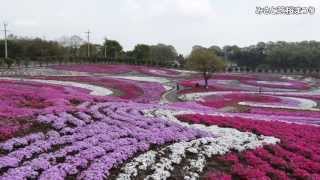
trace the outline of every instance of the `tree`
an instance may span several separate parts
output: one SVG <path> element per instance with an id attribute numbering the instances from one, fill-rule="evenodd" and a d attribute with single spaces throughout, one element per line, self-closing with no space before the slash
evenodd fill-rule
<path id="1" fill-rule="evenodd" d="M 186 62 L 185 63 L 185 59 L 183 55 L 181 54 L 179 54 L 177 58 L 177 60 L 180 65 L 180 67 L 184 67 Z"/>
<path id="2" fill-rule="evenodd" d="M 217 56 L 223 56 L 224 55 L 222 49 L 218 46 L 214 45 L 210 47 L 209 48 L 209 49 L 214 51 Z"/>
<path id="3" fill-rule="evenodd" d="M 138 60 L 137 61 L 143 62 L 144 64 L 150 60 L 151 53 L 150 48 L 150 46 L 143 44 L 140 44 L 136 45 L 133 51 L 133 53 L 134 57 Z"/>
<path id="4" fill-rule="evenodd" d="M 177 51 L 176 50 L 173 46 L 169 45 L 162 44 L 158 44 L 156 45 L 150 46 L 150 58 L 153 64 L 173 64 L 176 59 L 177 59 L 178 55 Z"/>
<path id="5" fill-rule="evenodd" d="M 9 58 L 5 58 L 4 61 L 7 66 L 8 69 L 13 65 L 14 61 L 13 59 Z"/>
<path id="6" fill-rule="evenodd" d="M 205 88 L 208 88 L 208 79 L 211 77 L 212 73 L 220 70 L 224 69 L 225 65 L 224 61 L 215 54 L 212 50 L 204 48 L 193 48 L 192 52 L 191 53 L 187 59 L 188 66 L 189 68 L 194 70 L 199 71 L 202 73 L 205 83 Z"/>
<path id="7" fill-rule="evenodd" d="M 107 57 L 110 58 L 115 58 L 119 55 L 121 54 L 123 48 L 122 47 L 119 42 L 115 40 L 111 40 L 105 39 L 104 45 L 103 45 L 105 49 L 106 53 L 105 51 Z"/>
<path id="8" fill-rule="evenodd" d="M 88 55 L 88 43 L 85 43 L 81 45 L 79 49 L 79 55 L 82 57 L 87 57 Z M 98 54 L 99 45 L 95 44 L 89 44 L 90 50 L 90 55 L 94 57 L 95 56 Z"/>
<path id="9" fill-rule="evenodd" d="M 65 36 L 61 38 L 60 37 L 59 43 L 65 48 L 69 55 L 76 56 L 80 55 L 79 54 L 78 51 L 81 45 L 84 44 L 84 40 L 80 37 L 76 35 L 74 35 L 70 37 Z"/>
<path id="10" fill-rule="evenodd" d="M 296 68 L 300 69 L 305 68 L 315 69 L 316 68 L 320 68 L 320 42 L 314 41 L 291 42 L 280 41 L 276 42 L 260 42 L 255 45 L 250 46 L 241 48 L 234 46 L 226 46 L 223 48 L 224 56 L 229 60 L 235 63 L 240 66 L 243 66 L 251 68 L 261 68 L 259 67 L 268 68 Z"/>

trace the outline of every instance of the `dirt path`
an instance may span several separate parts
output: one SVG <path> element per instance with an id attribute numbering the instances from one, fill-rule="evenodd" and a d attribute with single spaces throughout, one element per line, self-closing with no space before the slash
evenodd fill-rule
<path id="1" fill-rule="evenodd" d="M 177 85 L 177 81 L 170 81 L 170 83 L 167 83 L 166 86 L 168 86 L 172 87 L 172 88 L 164 93 L 161 98 L 160 102 L 163 103 L 177 102 L 181 102 L 181 101 L 178 97 Z M 184 88 L 182 87 L 180 86 L 180 88 Z"/>

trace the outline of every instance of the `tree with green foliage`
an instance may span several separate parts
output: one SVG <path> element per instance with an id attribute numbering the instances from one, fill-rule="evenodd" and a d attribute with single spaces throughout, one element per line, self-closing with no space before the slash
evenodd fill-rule
<path id="1" fill-rule="evenodd" d="M 90 57 L 94 57 L 98 55 L 99 53 L 100 46 L 96 44 L 89 44 L 90 52 Z M 80 57 L 87 57 L 88 55 L 88 43 L 85 43 L 81 45 L 79 49 L 79 53 Z"/>
<path id="2" fill-rule="evenodd" d="M 214 51 L 217 56 L 223 56 L 223 53 L 222 49 L 218 46 L 212 45 L 214 46 L 209 47 L 208 49 L 212 50 L 213 51 Z"/>
<path id="3" fill-rule="evenodd" d="M 12 64 L 13 66 L 14 60 L 10 58 L 4 58 L 4 62 L 7 66 L 8 69 L 11 68 Z"/>
<path id="4" fill-rule="evenodd" d="M 26 58 L 24 57 L 34 58 L 39 57 L 58 56 L 62 56 L 64 53 L 64 47 L 59 44 L 55 41 L 49 41 L 38 38 L 30 39 L 32 38 L 21 38 L 11 35 L 7 38 L 9 39 L 8 44 L 8 51 L 10 55 L 10 57 L 14 58 L 21 57 Z M 0 39 L 0 57 L 4 57 L 4 49 L 3 51 L 4 45 L 3 47 L 4 41 Z"/>
<path id="5" fill-rule="evenodd" d="M 132 52 L 134 57 L 136 58 L 138 62 L 142 62 L 142 64 L 147 64 L 145 63 L 149 62 L 151 54 L 150 46 L 143 44 L 139 44 L 135 46 L 133 52 Z"/>
<path id="6" fill-rule="evenodd" d="M 104 43 L 102 48 L 103 48 L 102 52 L 106 53 L 106 56 L 109 58 L 113 58 L 113 59 L 118 57 L 121 53 L 123 49 L 119 42 L 115 40 L 111 40 L 105 39 Z M 105 49 L 105 52 L 104 51 Z"/>
<path id="7" fill-rule="evenodd" d="M 173 64 L 176 59 L 177 59 L 178 55 L 177 51 L 176 50 L 173 46 L 169 45 L 162 44 L 158 44 L 156 45 L 150 46 L 150 58 L 152 62 L 152 64 L 161 65 L 166 65 Z"/>
<path id="8" fill-rule="evenodd" d="M 240 48 L 236 46 L 226 46 L 223 48 L 224 56 L 229 60 L 235 63 L 239 66 L 253 68 L 274 68 L 278 69 L 279 68 L 284 69 L 288 68 L 303 69 L 305 68 L 312 69 L 320 68 L 320 42 L 316 41 L 289 42 L 282 41 L 276 42 L 260 42 L 255 45 L 253 45 L 246 47 Z"/>
<path id="9" fill-rule="evenodd" d="M 208 88 L 208 81 L 209 79 L 212 75 L 212 73 L 222 70 L 225 68 L 225 64 L 223 60 L 215 54 L 215 52 L 209 49 L 203 48 L 193 48 L 192 52 L 191 53 L 187 59 L 187 64 L 190 69 L 194 70 L 199 71 L 202 73 L 205 83 L 205 88 Z"/>

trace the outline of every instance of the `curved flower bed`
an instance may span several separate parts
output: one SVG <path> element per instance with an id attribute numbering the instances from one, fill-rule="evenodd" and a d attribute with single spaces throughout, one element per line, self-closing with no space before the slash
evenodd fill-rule
<path id="1" fill-rule="evenodd" d="M 214 172 L 209 174 L 209 176 L 217 177 L 216 175 L 228 178 L 239 178 L 250 179 L 254 178 L 269 179 L 316 179 L 320 178 L 320 143 L 319 138 L 320 132 L 320 128 L 315 126 L 291 124 L 279 122 L 258 121 L 241 118 L 229 118 L 213 116 L 199 115 L 184 115 L 177 117 L 181 120 L 194 123 L 198 123 L 212 125 L 217 125 L 220 127 L 228 127 L 235 128 L 242 131 L 265 135 L 274 136 L 280 139 L 281 143 L 277 145 L 267 145 L 262 148 L 246 151 L 243 153 L 231 153 L 225 156 L 214 158 L 211 160 L 221 165 Z"/>
<path id="2" fill-rule="evenodd" d="M 255 114 L 262 114 L 276 116 L 292 116 L 309 117 L 320 118 L 320 112 L 311 111 L 295 110 L 290 110 L 278 109 L 260 108 L 251 108 L 247 111 L 250 113 Z"/>
<path id="3" fill-rule="evenodd" d="M 316 111 L 320 110 L 316 108 L 317 102 L 306 98 L 290 97 L 282 96 L 275 94 L 264 93 L 248 92 L 223 91 L 219 92 L 194 93 L 184 94 L 179 96 L 179 99 L 186 101 L 195 101 L 199 102 L 204 105 L 211 107 L 218 108 L 229 107 L 241 105 L 247 107 L 255 107 L 279 109 L 305 110 Z"/>
<path id="4" fill-rule="evenodd" d="M 250 102 L 243 101 L 245 102 L 239 102 L 239 105 L 249 106 L 250 107 L 257 107 L 274 108 L 287 109 L 302 110 L 319 111 L 319 109 L 314 107 L 318 106 L 317 105 L 317 103 L 315 101 L 303 98 L 287 97 L 278 96 L 278 98 L 282 101 L 278 102 L 265 103 L 263 102 Z"/>
<path id="5" fill-rule="evenodd" d="M 239 94 L 233 93 L 235 94 L 230 94 L 213 96 L 209 96 L 204 98 L 202 102 L 201 100 L 201 104 L 211 107 L 218 108 L 222 108 L 228 106 L 233 106 L 238 105 L 239 102 L 245 102 L 243 101 L 266 103 L 277 103 L 281 102 L 281 99 L 279 97 L 273 96 L 264 95 L 256 94 Z"/>
<path id="6" fill-rule="evenodd" d="M 0 80 L 0 99 L 1 97 L 0 106 L 0 116 L 5 117 L 21 117 L 30 116 L 35 113 L 45 112 L 64 111 L 73 107 L 73 103 L 91 100 L 93 98 L 88 95 L 89 91 L 79 88 L 50 85 L 42 83 L 29 82 L 21 81 L 12 81 Z"/>
<path id="7" fill-rule="evenodd" d="M 167 77 L 178 77 L 182 74 L 179 72 L 174 70 L 162 68 L 156 68 L 144 67 L 140 67 L 138 71 L 141 73 L 154 76 Z"/>
<path id="8" fill-rule="evenodd" d="M 126 65 L 117 65 L 97 64 L 80 64 L 78 65 L 64 65 L 52 66 L 52 68 L 62 70 L 75 71 L 84 72 L 95 73 L 116 74 L 122 74 L 131 72 L 135 72 L 143 74 L 155 76 L 170 77 L 175 77 L 181 74 L 177 71 L 172 70 L 163 68 L 150 67 L 146 66 Z"/>
<path id="9" fill-rule="evenodd" d="M 268 75 L 261 76 L 255 75 L 231 74 L 215 74 L 212 78 L 208 80 L 209 85 L 209 89 L 203 89 L 204 84 L 204 80 L 200 77 L 190 80 L 185 80 L 178 83 L 187 88 L 189 88 L 180 92 L 181 93 L 201 92 L 210 90 L 213 91 L 253 91 L 258 92 L 256 91 L 269 92 L 295 92 L 301 90 L 309 90 L 313 87 L 311 84 L 303 81 L 283 79 L 280 77 Z"/>
<path id="10" fill-rule="evenodd" d="M 146 151 L 155 145 L 162 145 L 169 143 L 180 141 L 188 141 L 203 137 L 210 137 L 214 138 L 214 135 L 195 129 L 184 127 L 176 123 L 167 121 L 157 118 L 149 118 L 132 108 L 139 104 L 121 103 L 110 103 L 90 104 L 90 103 L 78 108 L 86 108 L 86 111 L 79 111 L 72 113 L 62 112 L 62 113 L 42 115 L 38 117 L 37 121 L 51 126 L 53 129 L 45 133 L 34 133 L 18 138 L 14 138 L 0 144 L 0 173 L 1 179 L 63 179 L 67 178 L 90 179 L 105 179 L 110 174 L 110 170 L 116 167 L 137 153 Z"/>
<path id="11" fill-rule="evenodd" d="M 173 176 L 180 179 L 192 179 L 199 178 L 202 171 L 204 170 L 207 159 L 215 155 L 224 154 L 232 150 L 240 152 L 249 149 L 254 149 L 265 144 L 274 144 L 278 142 L 278 139 L 272 137 L 260 136 L 250 133 L 246 133 L 240 132 L 234 129 L 226 128 L 220 128 L 216 126 L 211 126 L 191 125 L 179 121 L 173 116 L 176 114 L 185 113 L 185 111 L 177 110 L 180 108 L 174 110 L 166 109 L 160 109 L 160 107 L 153 107 L 156 109 L 150 109 L 144 112 L 149 116 L 154 117 L 160 117 L 170 122 L 174 122 L 186 127 L 188 127 L 211 133 L 216 135 L 216 138 L 203 138 L 194 140 L 190 142 L 179 142 L 161 149 L 160 151 L 149 151 L 135 158 L 124 166 L 121 170 L 121 172 L 117 177 L 117 179 L 143 178 L 150 179 L 166 179 Z"/>
<path id="12" fill-rule="evenodd" d="M 137 102 L 144 102 L 142 103 L 151 102 L 157 102 L 160 100 L 161 96 L 165 91 L 165 88 L 160 83 L 154 82 L 147 82 L 137 81 L 126 79 L 115 78 L 101 77 L 77 76 L 76 77 L 70 76 L 62 76 L 56 77 L 50 76 L 52 77 L 36 77 L 39 78 L 49 80 L 69 81 L 76 82 L 85 83 L 102 87 L 109 89 L 109 88 L 117 92 L 117 94 L 120 98 L 125 99 L 131 100 Z"/>
<path id="13" fill-rule="evenodd" d="M 32 82 L 50 84 L 54 85 L 69 86 L 85 89 L 90 91 L 90 95 L 100 96 L 104 96 L 111 95 L 113 92 L 110 90 L 106 88 L 101 87 L 88 84 L 79 83 L 75 82 L 67 81 L 47 80 L 35 79 L 27 79 L 11 78 L 7 77 L 3 78 L 1 76 L 0 80 L 18 80 L 26 82 Z"/>
<path id="14" fill-rule="evenodd" d="M 23 131 L 27 129 L 31 126 L 33 122 L 32 120 L 36 114 L 43 113 L 59 112 L 73 109 L 77 105 L 82 102 L 90 100 L 93 100 L 93 97 L 89 96 L 87 90 L 71 87 L 67 87 L 51 85 L 40 83 L 20 81 L 6 80 L 1 80 L 0 83 L 0 130 L 0 140 L 6 139 L 11 137 L 20 131 Z"/>
<path id="15" fill-rule="evenodd" d="M 306 90 L 310 89 L 310 85 L 304 82 L 297 81 L 293 80 L 277 81 L 259 81 L 247 80 L 245 81 L 241 81 L 242 83 L 251 85 L 261 87 L 275 88 L 292 89 Z"/>
<path id="16" fill-rule="evenodd" d="M 172 112 L 186 110 L 188 106 L 171 105 L 141 104 L 128 102 L 124 103 L 115 102 L 92 104 L 94 103 L 86 102 L 73 111 L 42 115 L 38 117 L 36 121 L 51 127 L 49 131 L 28 134 L 22 137 L 10 139 L 0 144 L 0 179 L 104 179 L 110 176 L 119 178 L 136 177 L 134 163 L 141 163 L 155 171 L 147 171 L 144 176 L 156 179 L 165 179 L 171 177 L 171 174 L 192 178 L 197 177 L 205 168 L 199 165 L 210 157 L 217 154 L 223 154 L 233 149 L 241 151 L 248 149 L 254 149 L 265 144 L 273 144 L 279 141 L 272 137 L 260 136 L 250 133 L 245 133 L 232 129 L 215 127 L 195 126 L 182 123 L 175 119 Z M 181 174 L 176 173 L 173 169 L 182 167 L 185 171 Z M 114 170 L 120 167 L 122 163 L 126 163 L 117 175 Z M 143 154 L 131 160 L 132 164 L 125 162 L 139 153 Z M 141 173 L 145 170 L 142 165 L 135 169 Z M 206 112 L 207 108 L 199 109 L 198 112 Z M 158 150 L 153 147 L 166 146 Z M 186 164 L 179 164 L 187 160 Z M 146 110 L 151 113 L 142 112 Z M 195 154 L 190 157 L 191 153 Z"/>
<path id="17" fill-rule="evenodd" d="M 317 106 L 320 95 L 316 90 L 306 91 L 311 87 L 316 87 L 315 80 L 299 84 L 294 79 L 284 80 L 275 76 L 232 75 L 219 74 L 209 83 L 214 83 L 209 92 L 193 93 L 180 95 L 190 102 L 160 103 L 160 97 L 165 91 L 164 85 L 172 86 L 173 82 L 168 78 L 122 75 L 100 76 L 44 76 L 24 81 L 12 80 L 0 80 L 0 155 L 0 179 L 105 179 L 197 179 L 201 178 L 216 179 L 320 179 L 320 127 L 320 112 Z M 167 77 L 173 77 L 178 75 L 162 69 L 120 65 L 74 65 L 76 69 L 103 73 L 107 70 L 124 73 L 131 72 Z M 263 90 L 260 94 L 255 83 L 265 84 Z M 116 96 L 110 96 L 106 93 L 109 88 Z M 212 88 L 220 92 L 211 92 Z M 237 91 L 225 91 L 233 88 Z M 287 82 L 287 84 L 281 84 L 277 82 Z"/>
<path id="18" fill-rule="evenodd" d="M 253 85 L 247 84 L 237 80 L 223 80 L 211 79 L 209 80 L 208 81 L 209 85 L 209 89 L 204 89 L 204 80 L 189 80 L 183 81 L 179 84 L 181 85 L 188 88 L 192 88 L 181 92 L 179 93 L 185 93 L 206 91 L 210 90 L 221 91 L 252 91 L 257 92 L 260 90 L 264 92 L 294 92 L 300 89 L 290 89 L 289 87 L 285 88 L 268 87 L 264 87 L 260 85 Z"/>
<path id="19" fill-rule="evenodd" d="M 12 137 L 17 134 L 17 133 L 22 132 L 28 129 L 32 126 L 32 121 L 27 118 L 6 118 L 2 117 L 1 119 L 0 117 L 0 141 L 8 139 Z"/>

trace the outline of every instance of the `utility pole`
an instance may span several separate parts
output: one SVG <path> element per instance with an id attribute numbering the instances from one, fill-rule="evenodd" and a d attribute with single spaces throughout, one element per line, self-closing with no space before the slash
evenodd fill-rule
<path id="1" fill-rule="evenodd" d="M 7 25 L 8 24 L 4 23 L 4 31 L 3 29 L 4 33 L 5 47 L 5 59 L 9 58 L 8 57 L 7 42 L 7 34 L 8 30 L 7 29 Z"/>
<path id="2" fill-rule="evenodd" d="M 89 29 L 87 32 L 85 32 L 87 35 L 87 54 L 89 58 L 90 56 L 90 33 L 91 33 Z"/>

